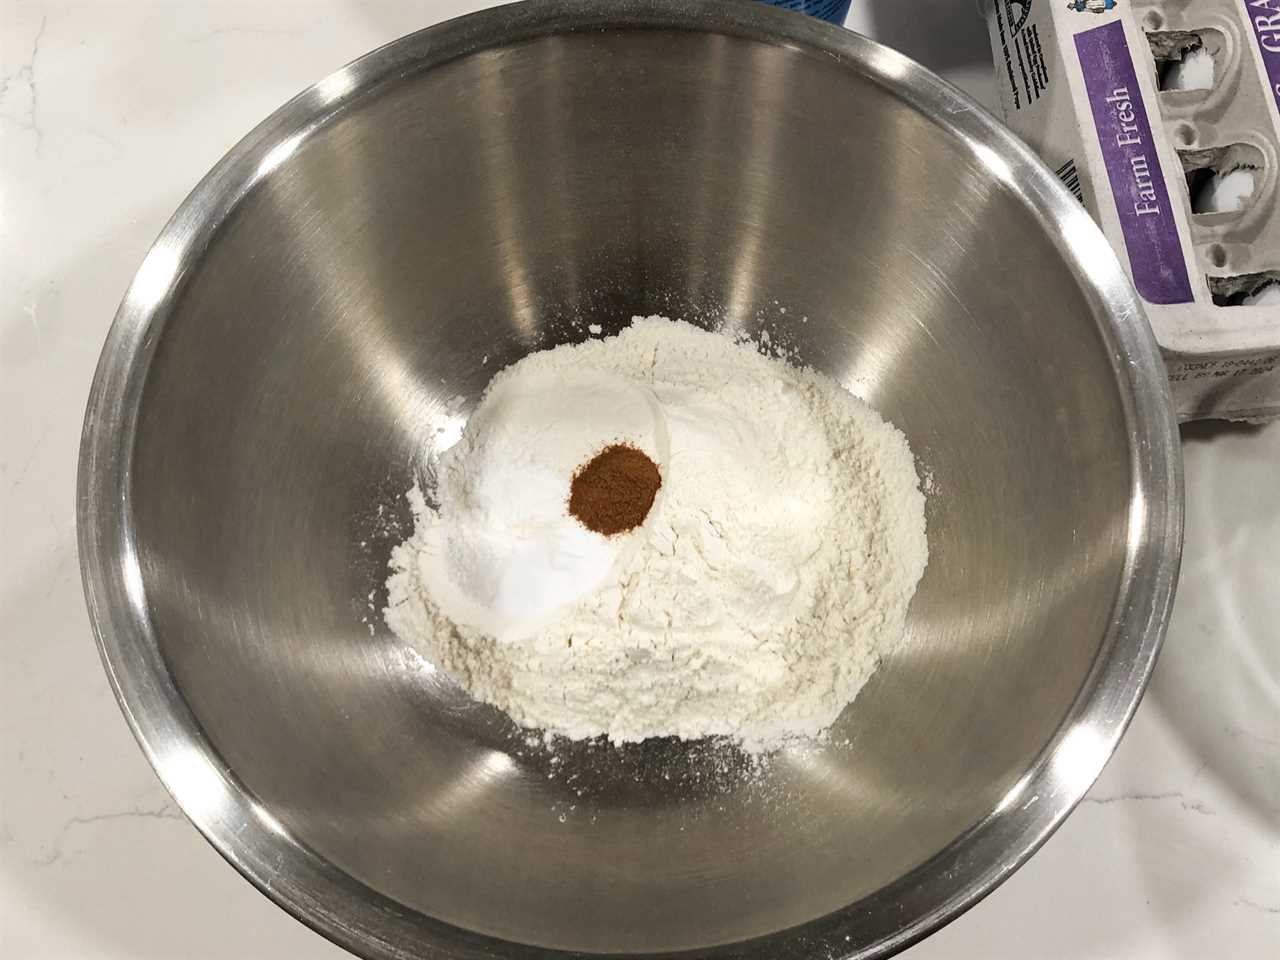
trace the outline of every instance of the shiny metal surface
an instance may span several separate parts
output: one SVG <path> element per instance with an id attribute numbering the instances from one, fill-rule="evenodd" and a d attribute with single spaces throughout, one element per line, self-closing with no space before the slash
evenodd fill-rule
<path id="1" fill-rule="evenodd" d="M 1160 641 L 1175 581 L 1181 530 L 1181 477 L 1162 366 L 1129 285 L 1089 217 L 1031 155 L 968 99 L 907 59 L 853 34 L 751 3 L 554 2 L 504 8 L 429 29 L 376 51 L 306 91 L 250 134 L 197 187 L 148 254 L 116 317 L 90 397 L 81 455 L 79 527 L 84 585 L 108 672 L 142 748 L 190 818 L 241 872 L 299 918 L 365 957 L 550 957 L 569 951 L 769 958 L 886 955 L 921 937 L 987 893 L 1043 841 L 1097 775 L 1137 704 Z M 552 756 L 402 649 L 378 616 L 389 549 L 409 528 L 402 495 L 433 445 L 455 433 L 493 372 L 530 350 L 577 337 L 582 318 L 616 329 L 633 314 L 654 312 L 784 334 L 799 356 L 867 398 L 906 432 L 930 480 L 930 565 L 913 605 L 909 633 L 823 746 L 787 751 L 759 770 L 714 744 L 652 742 L 624 750 L 589 744 Z"/>

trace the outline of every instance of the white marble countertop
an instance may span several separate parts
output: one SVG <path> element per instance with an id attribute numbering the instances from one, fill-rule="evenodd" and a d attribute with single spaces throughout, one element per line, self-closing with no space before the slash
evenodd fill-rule
<path id="1" fill-rule="evenodd" d="M 81 595 L 74 535 L 74 477 L 80 423 L 93 367 L 116 305 L 151 240 L 191 186 L 249 128 L 299 89 L 367 50 L 431 22 L 484 5 L 476 0 L 276 0 L 272 3 L 237 0 L 0 0 L 0 474 L 3 502 L 0 656 L 0 956 L 16 958 L 338 958 L 346 955 L 277 909 L 225 864 L 180 814 L 152 774 L 121 718 L 98 661 Z M 912 958 L 1114 958 L 1118 960 L 1280 956 L 1280 448 L 1280 423 L 1264 428 L 1195 426 L 1185 432 L 1189 534 L 1173 624 L 1150 691 L 1121 747 L 1088 798 L 1030 863 L 978 907 L 907 954 Z M 898 46 L 989 102 L 993 92 L 985 33 L 970 1 L 855 0 L 850 25 Z"/>

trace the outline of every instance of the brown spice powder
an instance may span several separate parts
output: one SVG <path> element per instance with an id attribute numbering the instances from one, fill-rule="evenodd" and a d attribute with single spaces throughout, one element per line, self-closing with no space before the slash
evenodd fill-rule
<path id="1" fill-rule="evenodd" d="M 642 523 L 650 510 L 662 482 L 660 470 L 643 452 L 627 444 L 609 445 L 575 472 L 572 482 L 568 506 L 570 514 L 590 530 L 608 536 L 632 530 Z"/>

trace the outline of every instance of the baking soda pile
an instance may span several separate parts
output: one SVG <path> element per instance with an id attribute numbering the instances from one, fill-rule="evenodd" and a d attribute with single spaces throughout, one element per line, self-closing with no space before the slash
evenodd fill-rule
<path id="1" fill-rule="evenodd" d="M 902 638 L 908 605 L 927 562 L 923 496 L 906 439 L 833 380 L 762 355 L 751 346 L 662 317 L 638 318 L 621 335 L 533 354 L 496 375 L 459 442 L 441 457 L 435 509 L 417 487 L 410 495 L 416 518 L 415 534 L 393 552 L 386 619 L 391 628 L 479 699 L 500 707 L 522 725 L 573 738 L 605 736 L 618 743 L 658 736 L 729 736 L 755 752 L 825 731 L 875 670 L 879 657 Z M 568 508 L 585 483 L 601 522 L 588 524 Z M 615 488 L 627 500 L 611 512 L 599 494 Z"/>

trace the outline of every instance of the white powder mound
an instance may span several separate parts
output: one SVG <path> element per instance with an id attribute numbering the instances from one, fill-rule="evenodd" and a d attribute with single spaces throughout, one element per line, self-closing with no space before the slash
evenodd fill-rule
<path id="1" fill-rule="evenodd" d="M 670 453 L 665 413 L 650 388 L 626 375 L 585 367 L 566 372 L 549 365 L 527 364 L 518 376 L 505 371 L 493 380 L 462 438 L 442 459 L 437 497 L 442 509 L 419 531 L 417 571 L 431 602 L 456 625 L 510 643 L 529 635 L 558 611 L 603 587 L 640 540 L 641 532 L 609 539 L 585 528 L 566 511 L 566 496 L 575 470 L 610 442 L 625 443 L 640 450 L 662 469 Z"/>
<path id="2" fill-rule="evenodd" d="M 725 735 L 758 752 L 794 738 L 818 736 L 838 717 L 903 633 L 907 608 L 927 562 L 924 499 L 905 436 L 833 381 L 687 324 L 650 316 L 617 336 L 532 354 L 496 376 L 458 444 L 442 456 L 438 511 L 416 490 L 410 495 L 417 520 L 415 534 L 393 552 L 386 619 L 392 630 L 481 700 L 495 704 L 521 724 L 576 739 L 604 735 L 618 743 L 672 735 L 685 738 Z M 643 527 L 615 542 L 584 530 L 570 538 L 566 504 L 573 470 L 619 436 L 649 452 L 662 471 L 662 489 Z M 544 403 L 549 382 L 569 396 L 592 390 L 633 401 L 614 424 L 609 406 Z M 538 476 L 536 495 L 512 497 L 524 473 Z M 574 575 L 545 589 L 536 582 L 562 567 Z M 646 423 L 638 397 L 653 398 L 658 412 Z M 480 528 L 490 536 L 480 547 L 461 543 Z M 496 556 L 503 573 L 475 569 L 477 564 Z"/>

